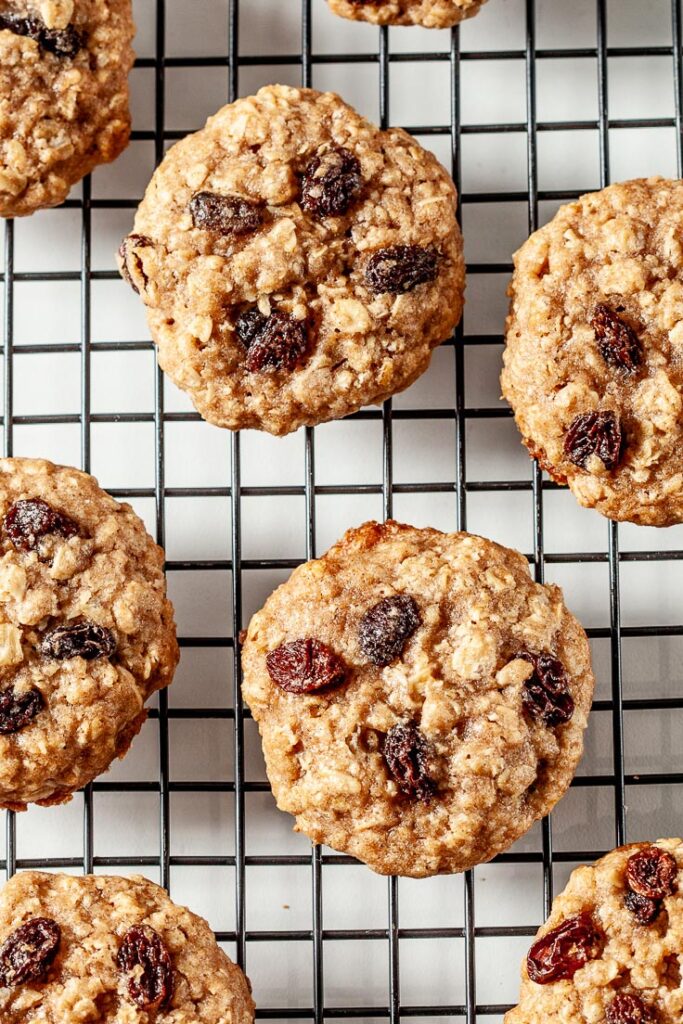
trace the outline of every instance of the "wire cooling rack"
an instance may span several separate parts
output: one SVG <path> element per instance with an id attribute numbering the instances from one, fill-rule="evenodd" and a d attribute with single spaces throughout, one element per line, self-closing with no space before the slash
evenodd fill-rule
<path id="1" fill-rule="evenodd" d="M 523 454 L 508 410 L 499 402 L 497 382 L 511 251 L 564 201 L 610 180 L 646 173 L 682 174 L 681 0 L 490 0 L 479 16 L 453 32 L 375 29 L 334 19 L 321 0 L 137 0 L 138 58 L 132 78 L 135 131 L 128 153 L 84 183 L 61 208 L 4 226 L 3 417 L 5 454 L 44 456 L 92 470 L 115 496 L 131 501 L 166 548 L 169 585 L 177 610 L 183 658 L 175 684 L 162 696 L 127 758 L 64 807 L 6 815 L 4 870 L 142 871 L 209 918 L 219 940 L 251 975 L 261 1019 L 441 1019 L 497 1021 L 517 996 L 517 965 L 570 869 L 620 842 L 681 832 L 683 755 L 681 527 L 660 531 L 609 524 L 546 480 Z M 558 581 L 590 634 L 599 685 L 584 758 L 574 785 L 551 817 L 494 862 L 466 875 L 420 881 L 382 879 L 346 857 L 310 845 L 275 808 L 264 773 L 256 730 L 240 699 L 239 629 L 289 570 L 365 518 L 391 516 L 422 524 L 475 530 L 527 551 L 536 579 Z M 224 433 L 202 423 L 185 400 L 159 373 L 139 304 L 117 278 L 113 255 L 152 170 L 171 142 L 197 127 L 222 103 L 274 80 L 335 89 L 382 125 L 402 123 L 449 166 L 460 191 L 468 261 L 468 303 L 463 323 L 420 382 L 385 406 L 285 439 Z"/>

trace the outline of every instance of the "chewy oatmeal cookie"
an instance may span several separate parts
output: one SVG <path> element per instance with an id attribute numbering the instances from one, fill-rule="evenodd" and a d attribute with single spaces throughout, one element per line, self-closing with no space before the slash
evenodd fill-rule
<path id="1" fill-rule="evenodd" d="M 503 851 L 552 808 L 568 787 L 581 755 L 594 684 L 585 632 L 565 608 L 559 588 L 533 583 L 524 556 L 474 535 L 371 522 L 350 531 L 323 557 L 300 566 L 251 620 L 243 649 L 243 691 L 261 731 L 268 774 L 278 806 L 296 816 L 296 827 L 316 841 L 358 857 L 376 871 L 417 877 L 464 870 Z"/>
<path id="2" fill-rule="evenodd" d="M 683 988 L 681 984 L 680 959 L 683 948 L 683 896 L 681 889 L 683 846 L 680 839 L 664 839 L 652 844 L 638 843 L 616 849 L 592 865 L 575 869 L 564 892 L 554 900 L 550 918 L 541 928 L 522 969 L 522 987 L 519 1005 L 505 1016 L 505 1024 L 676 1024 L 683 1019 Z"/>
<path id="3" fill-rule="evenodd" d="M 525 444 L 557 482 L 567 483 L 582 505 L 593 507 L 611 519 L 661 526 L 683 521 L 683 182 L 652 178 L 616 184 L 561 208 L 553 220 L 530 238 L 516 254 L 502 378 L 503 393 L 512 406 Z"/>
<path id="4" fill-rule="evenodd" d="M 171 901 L 163 889 L 138 875 L 129 878 L 98 876 L 77 877 L 39 872 L 15 874 L 0 892 L 0 1014 L 3 1024 L 70 1024 L 77 1022 L 113 1024 L 251 1024 L 255 1014 L 248 981 L 240 969 L 220 950 L 206 921 Z"/>
<path id="5" fill-rule="evenodd" d="M 120 504 L 99 488 L 93 476 L 38 459 L 0 459 L 0 806 L 21 810 L 31 801 L 46 805 L 67 801 L 74 791 L 107 769 L 114 758 L 123 756 L 146 718 L 145 700 L 171 681 L 178 657 L 172 606 L 167 599 L 163 565 L 164 556 L 129 505 Z"/>
<path id="6" fill-rule="evenodd" d="M 331 9 L 334 13 L 353 20 L 361 20 L 380 25 L 418 25 L 428 28 L 449 28 L 476 14 L 486 0 L 328 0 Z"/>
<path id="7" fill-rule="evenodd" d="M 400 128 L 381 132 L 333 94 L 271 85 L 220 110 L 202 130 L 175 145 L 156 172 L 137 213 L 133 233 L 124 240 L 120 254 L 121 273 L 142 296 L 162 368 L 188 394 L 205 420 L 228 428 L 256 427 L 278 435 L 345 415 L 369 403 L 378 403 L 409 385 L 428 368 L 432 349 L 450 335 L 462 312 L 464 269 L 461 237 L 455 216 L 456 193 L 452 181 L 436 159 Z"/>
<path id="8" fill-rule="evenodd" d="M 0 0 L 0 217 L 22 216 L 63 202 L 72 186 L 99 164 L 113 161 L 128 144 L 130 129 L 127 77 L 134 58 L 131 43 L 134 31 L 130 0 Z"/>

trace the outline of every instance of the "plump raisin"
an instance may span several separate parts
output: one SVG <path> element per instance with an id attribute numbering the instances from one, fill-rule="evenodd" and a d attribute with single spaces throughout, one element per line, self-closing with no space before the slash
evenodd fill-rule
<path id="1" fill-rule="evenodd" d="M 168 949 L 159 934 L 148 925 L 135 925 L 126 932 L 117 955 L 117 965 L 120 972 L 127 977 L 128 994 L 134 1003 L 146 1012 L 154 1012 L 167 1005 L 172 997 L 174 985 L 174 976 L 172 962 Z"/>
<path id="2" fill-rule="evenodd" d="M 654 1020 L 651 1011 L 638 996 L 626 993 L 618 993 L 606 1008 L 606 1024 L 649 1024 Z"/>
<path id="3" fill-rule="evenodd" d="M 595 455 L 599 457 L 608 470 L 615 468 L 619 462 L 622 452 L 623 439 L 621 425 L 615 413 L 611 411 L 602 411 L 578 415 L 572 422 L 565 437 L 564 452 L 570 461 L 581 468 L 586 468 L 590 458 Z"/>
<path id="4" fill-rule="evenodd" d="M 258 204 L 238 196 L 226 196 L 206 191 L 200 191 L 193 195 L 188 206 L 194 227 L 226 235 L 238 236 L 254 232 L 262 223 L 262 207 Z"/>
<path id="5" fill-rule="evenodd" d="M 414 723 L 398 723 L 390 729 L 385 737 L 383 753 L 389 772 L 403 794 L 428 803 L 437 788 L 429 773 L 429 747 L 426 739 Z"/>
<path id="6" fill-rule="evenodd" d="M 596 305 L 591 320 L 591 326 L 595 332 L 598 348 L 606 363 L 613 368 L 624 370 L 631 374 L 641 363 L 641 352 L 639 340 L 632 328 L 627 324 L 615 313 L 604 305 Z"/>
<path id="7" fill-rule="evenodd" d="M 568 919 L 544 935 L 533 944 L 527 956 L 527 969 L 530 980 L 538 984 L 547 984 L 563 979 L 571 979 L 577 971 L 589 961 L 598 957 L 602 948 L 602 938 L 595 926 L 590 913 L 582 912 L 576 916 Z"/>
<path id="8" fill-rule="evenodd" d="M 111 657 L 116 650 L 116 640 L 112 630 L 87 621 L 59 626 L 46 633 L 41 644 L 41 650 L 44 655 L 60 661 L 80 656 L 86 660 Z"/>
<path id="9" fill-rule="evenodd" d="M 48 535 L 58 535 L 68 539 L 78 534 L 78 527 L 70 518 L 54 509 L 42 499 L 22 499 L 12 505 L 5 516 L 3 523 L 3 528 L 16 550 L 30 551 L 34 549 L 42 538 Z"/>
<path id="10" fill-rule="evenodd" d="M 385 598 L 368 610 L 360 620 L 358 635 L 360 647 L 366 657 L 374 664 L 384 666 L 400 656 L 407 640 L 421 624 L 418 606 L 411 595 L 401 594 Z"/>
<path id="11" fill-rule="evenodd" d="M 295 319 L 284 311 L 275 310 L 266 318 L 257 310 L 250 310 L 241 314 L 236 324 L 236 332 L 247 348 L 245 367 L 250 372 L 258 372 L 270 369 L 282 369 L 292 372 L 305 354 L 307 344 L 307 332 L 305 322 Z"/>
<path id="12" fill-rule="evenodd" d="M 529 679 L 525 681 L 522 693 L 523 704 L 528 714 L 533 718 L 539 718 L 549 726 L 553 727 L 568 722 L 572 717 L 575 705 L 568 688 L 568 680 L 564 667 L 560 661 L 547 652 L 535 654 L 525 651 L 517 656 L 529 662 L 533 667 L 533 673 Z"/>
<path id="13" fill-rule="evenodd" d="M 309 162 L 302 176 L 301 205 L 310 214 L 317 219 L 333 216 L 340 216 L 347 212 L 351 204 L 361 191 L 362 183 L 360 163 L 350 151 L 342 147 L 334 147 L 315 155 Z"/>
<path id="14" fill-rule="evenodd" d="M 24 36 L 35 40 L 42 49 L 60 58 L 73 58 L 84 45 L 84 40 L 81 34 L 71 25 L 63 29 L 49 29 L 40 19 L 30 16 L 23 16 L 15 13 L 3 12 L 0 16 L 0 30 L 8 30 L 17 35 Z"/>
<path id="15" fill-rule="evenodd" d="M 123 239 L 118 250 L 120 259 L 120 272 L 125 281 L 139 294 L 140 290 L 138 279 L 146 287 L 148 279 L 144 271 L 143 262 L 135 250 L 141 248 L 153 247 L 154 243 L 148 236 L 139 234 L 130 234 Z"/>
<path id="16" fill-rule="evenodd" d="M 44 700 L 39 690 L 33 688 L 23 692 L 17 692 L 12 687 L 0 691 L 0 735 L 7 735 L 16 733 L 28 725 L 44 707 Z"/>
<path id="17" fill-rule="evenodd" d="M 61 936 L 60 926 L 50 918 L 37 917 L 30 920 L 10 934 L 0 948 L 0 986 L 11 987 L 43 979 L 58 952 Z"/>
<path id="18" fill-rule="evenodd" d="M 379 250 L 369 259 L 365 269 L 365 280 L 370 290 L 376 294 L 386 293 L 403 294 L 422 284 L 433 280 L 437 277 L 438 257 L 434 248 L 425 248 L 414 245 L 396 245 Z"/>
<path id="19" fill-rule="evenodd" d="M 653 900 L 660 900 L 676 891 L 678 870 L 676 861 L 671 854 L 654 846 L 650 846 L 640 850 L 628 858 L 626 869 L 626 881 L 629 888 L 638 895 Z"/>
<path id="20" fill-rule="evenodd" d="M 266 659 L 267 670 L 274 683 L 287 692 L 295 694 L 310 693 L 342 684 L 346 678 L 347 670 L 345 663 L 329 646 L 313 638 L 306 638 L 283 644 L 269 653 Z"/>
<path id="21" fill-rule="evenodd" d="M 629 889 L 625 892 L 624 901 L 625 905 L 635 918 L 638 923 L 645 926 L 653 923 L 659 914 L 662 906 L 661 901 L 642 896 Z"/>

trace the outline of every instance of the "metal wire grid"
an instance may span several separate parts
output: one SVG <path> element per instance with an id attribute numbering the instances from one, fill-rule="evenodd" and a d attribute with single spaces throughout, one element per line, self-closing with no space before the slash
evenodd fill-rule
<path id="1" fill-rule="evenodd" d="M 453 498 L 457 528 L 467 527 L 467 495 L 479 491 L 529 491 L 533 504 L 534 540 L 530 559 L 536 579 L 543 582 L 546 565 L 556 563 L 609 562 L 610 627 L 589 630 L 591 637 L 609 640 L 611 655 L 611 699 L 597 701 L 594 709 L 611 713 L 613 740 L 613 774 L 577 778 L 575 786 L 612 786 L 614 795 L 615 843 L 625 842 L 625 797 L 627 785 L 671 785 L 683 782 L 683 773 L 628 776 L 624 768 L 623 711 L 682 709 L 683 698 L 623 700 L 621 637 L 683 636 L 683 625 L 621 627 L 620 566 L 623 561 L 679 560 L 681 550 L 620 552 L 618 525 L 609 523 L 607 552 L 548 553 L 544 543 L 544 493 L 553 488 L 535 464 L 530 481 L 480 481 L 467 479 L 465 426 L 469 420 L 510 415 L 507 409 L 473 408 L 465 403 L 464 346 L 500 344 L 500 334 L 468 337 L 460 326 L 455 338 L 455 408 L 394 410 L 389 400 L 381 411 L 361 411 L 355 419 L 381 419 L 383 434 L 383 472 L 381 485 L 317 486 L 314 462 L 315 431 L 305 431 L 305 479 L 302 487 L 242 487 L 240 436 L 225 434 L 231 457 L 229 487 L 173 488 L 165 486 L 166 423 L 199 419 L 192 413 L 165 413 L 162 377 L 156 370 L 153 413 L 95 414 L 91 411 L 91 355 L 94 351 L 151 350 L 151 342 L 91 341 L 92 282 L 115 279 L 115 272 L 92 271 L 92 210 L 103 208 L 134 208 L 136 200 L 93 199 L 86 179 L 81 200 L 66 201 L 81 214 L 81 266 L 79 272 L 15 272 L 14 224 L 6 222 L 4 243 L 3 392 L 4 454 L 12 455 L 15 425 L 79 424 L 81 468 L 91 467 L 91 427 L 97 423 L 154 421 L 155 487 L 113 490 L 117 497 L 155 499 L 157 541 L 165 541 L 165 500 L 170 497 L 229 497 L 231 510 L 231 554 L 227 560 L 168 561 L 168 570 L 230 570 L 232 585 L 232 636 L 181 637 L 181 647 L 219 646 L 231 649 L 233 665 L 232 708 L 169 709 L 165 692 L 159 698 L 159 774 L 157 783 L 94 782 L 84 793 L 82 857 L 18 859 L 15 814 L 7 812 L 4 869 L 8 877 L 21 868 L 80 869 L 135 867 L 158 869 L 162 885 L 169 887 L 171 866 L 233 866 L 235 871 L 235 930 L 216 933 L 219 940 L 235 944 L 237 962 L 248 967 L 247 944 L 262 941 L 310 941 L 313 982 L 311 1007 L 259 1007 L 258 1017 L 271 1019 L 386 1018 L 394 1024 L 402 1017 L 463 1017 L 468 1023 L 503 1013 L 508 1006 L 477 1003 L 475 967 L 476 939 L 533 935 L 531 927 L 482 927 L 476 925 L 474 878 L 466 873 L 463 928 L 400 928 L 397 879 L 388 879 L 386 928 L 357 930 L 325 930 L 323 918 L 323 866 L 350 863 L 348 858 L 314 849 L 309 858 L 302 856 L 247 856 L 245 840 L 245 793 L 267 790 L 266 784 L 245 778 L 244 710 L 240 694 L 239 632 L 242 626 L 242 570 L 293 568 L 295 559 L 243 559 L 241 551 L 241 499 L 250 495 L 304 496 L 306 516 L 306 558 L 316 554 L 316 500 L 319 496 L 381 493 L 384 516 L 391 516 L 395 494 L 448 492 Z M 276 56 L 255 56 L 239 53 L 239 17 L 249 17 L 250 0 L 228 0 L 228 52 L 215 57 L 165 57 L 166 17 L 165 0 L 148 0 L 156 9 L 155 57 L 139 59 L 136 66 L 154 69 L 155 131 L 134 131 L 133 139 L 153 141 L 158 164 L 167 142 L 184 134 L 165 130 L 165 69 L 214 66 L 227 69 L 226 100 L 238 96 L 240 69 L 250 65 L 294 65 L 300 68 L 302 85 L 312 85 L 315 65 L 368 63 L 377 67 L 381 124 L 390 124 L 391 68 L 399 62 L 447 61 L 450 71 L 451 124 L 406 128 L 421 136 L 449 136 L 453 177 L 461 191 L 460 139 L 467 133 L 525 132 L 527 145 L 527 191 L 461 194 L 460 204 L 521 201 L 527 203 L 529 232 L 537 228 L 539 201 L 573 199 L 579 192 L 539 190 L 537 140 L 540 132 L 598 129 L 601 186 L 610 182 L 609 129 L 667 127 L 675 129 L 679 176 L 683 171 L 683 101 L 681 0 L 671 0 L 672 46 L 607 47 L 607 0 L 596 0 L 597 46 L 588 48 L 538 49 L 536 45 L 536 1 L 526 0 L 526 49 L 461 52 L 459 30 L 452 30 L 449 49 L 431 52 L 391 52 L 389 31 L 378 29 L 376 52 L 317 54 L 312 49 L 312 5 L 324 0 L 282 0 L 301 10 L 301 52 Z M 160 848 L 156 857 L 94 857 L 93 792 L 150 791 L 159 795 Z M 246 931 L 246 867 L 311 864 L 311 928 L 303 931 Z M 380 1006 L 329 1006 L 324 1001 L 324 946 L 329 939 L 383 939 L 388 945 L 388 1003 Z M 464 1004 L 405 1005 L 401 1003 L 399 944 L 402 938 L 464 938 L 464 964 L 453 967 L 465 973 Z M 460 113 L 460 73 L 464 61 L 524 60 L 526 72 L 526 121 L 518 123 L 462 125 Z M 175 718 L 220 718 L 232 720 L 234 735 L 234 782 L 172 782 L 169 777 L 169 720 Z M 80 342 L 14 345 L 14 287 L 17 282 L 49 280 L 80 282 Z M 235 855 L 185 857 L 171 856 L 170 793 L 216 791 L 234 794 Z M 79 353 L 81 377 L 79 414 L 15 416 L 13 412 L 14 357 L 36 353 Z M 671 59 L 675 107 L 674 118 L 614 120 L 608 115 L 607 58 L 663 56 Z M 423 418 L 452 420 L 456 446 L 454 477 L 450 482 L 393 483 L 393 421 Z M 598 120 L 538 122 L 536 102 L 537 61 L 585 57 L 597 60 Z M 551 821 L 542 823 L 542 853 L 505 853 L 498 861 L 542 862 L 544 909 L 549 910 L 552 894 L 553 862 L 591 860 L 603 850 L 554 852 Z M 481 263 L 467 267 L 471 275 L 509 272 L 508 263 Z"/>

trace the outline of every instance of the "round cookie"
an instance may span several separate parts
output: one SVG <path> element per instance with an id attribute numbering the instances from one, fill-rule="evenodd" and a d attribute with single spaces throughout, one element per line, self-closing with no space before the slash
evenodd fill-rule
<path id="1" fill-rule="evenodd" d="M 465 870 L 507 848 L 555 805 L 569 785 L 581 755 L 594 684 L 585 632 L 565 608 L 559 588 L 533 583 L 524 556 L 474 535 L 371 522 L 349 532 L 325 555 L 298 568 L 251 620 L 243 648 L 243 692 L 261 731 L 268 775 L 279 808 L 296 815 L 296 828 L 315 841 L 357 857 L 379 873 L 418 877 Z"/>
<path id="2" fill-rule="evenodd" d="M 172 606 L 166 597 L 163 555 L 129 505 L 120 504 L 99 488 L 94 478 L 78 470 L 32 459 L 1 459 L 0 464 L 0 806 L 22 811 L 27 803 L 54 804 L 70 799 L 73 792 L 107 769 L 114 758 L 123 756 L 146 718 L 145 700 L 171 682 L 178 657 Z"/>
<path id="3" fill-rule="evenodd" d="M 354 20 L 361 20 L 380 25 L 418 25 L 428 28 L 449 28 L 476 14 L 486 0 L 328 0 L 331 10 L 338 15 Z"/>
<path id="4" fill-rule="evenodd" d="M 512 406 L 526 446 L 558 483 L 567 483 L 582 506 L 593 507 L 611 519 L 660 526 L 683 521 L 683 182 L 652 178 L 621 183 L 562 207 L 553 220 L 530 238 L 516 254 L 502 378 L 503 393 Z"/>
<path id="5" fill-rule="evenodd" d="M 0 1014 L 4 1024 L 45 1024 L 52 1022 L 96 1021 L 100 1024 L 235 1024 L 251 1024 L 255 1014 L 249 984 L 241 970 L 221 951 L 207 922 L 185 908 L 174 904 L 163 889 L 142 877 L 72 876 L 31 871 L 14 876 L 0 892 Z"/>
<path id="6" fill-rule="evenodd" d="M 136 215 L 133 234 L 124 239 L 119 257 L 122 273 L 143 298 L 162 367 L 179 387 L 187 391 L 200 414 L 211 423 L 230 428 L 256 427 L 278 435 L 348 414 L 369 403 L 378 403 L 411 384 L 428 367 L 432 349 L 450 335 L 462 312 L 464 277 L 462 241 L 455 215 L 456 195 L 453 183 L 439 162 L 402 129 L 380 131 L 333 94 L 271 85 L 220 110 L 202 130 L 175 145 L 155 173 Z"/>
<path id="7" fill-rule="evenodd" d="M 130 132 L 127 76 L 135 58 L 130 44 L 134 33 L 130 0 L 20 0 L 0 3 L 0 216 L 7 217 L 23 216 L 63 202 L 73 185 L 100 164 L 114 160 L 127 145 Z"/>
<path id="8" fill-rule="evenodd" d="M 683 893 L 681 889 L 683 862 L 683 844 L 680 839 L 664 839 L 652 844 L 641 843 L 617 848 L 592 865 L 575 869 L 564 891 L 554 900 L 550 917 L 540 930 L 523 967 L 520 1004 L 505 1016 L 505 1024 L 665 1024 L 683 1019 L 683 988 L 680 983 L 679 959 L 683 946 Z"/>

